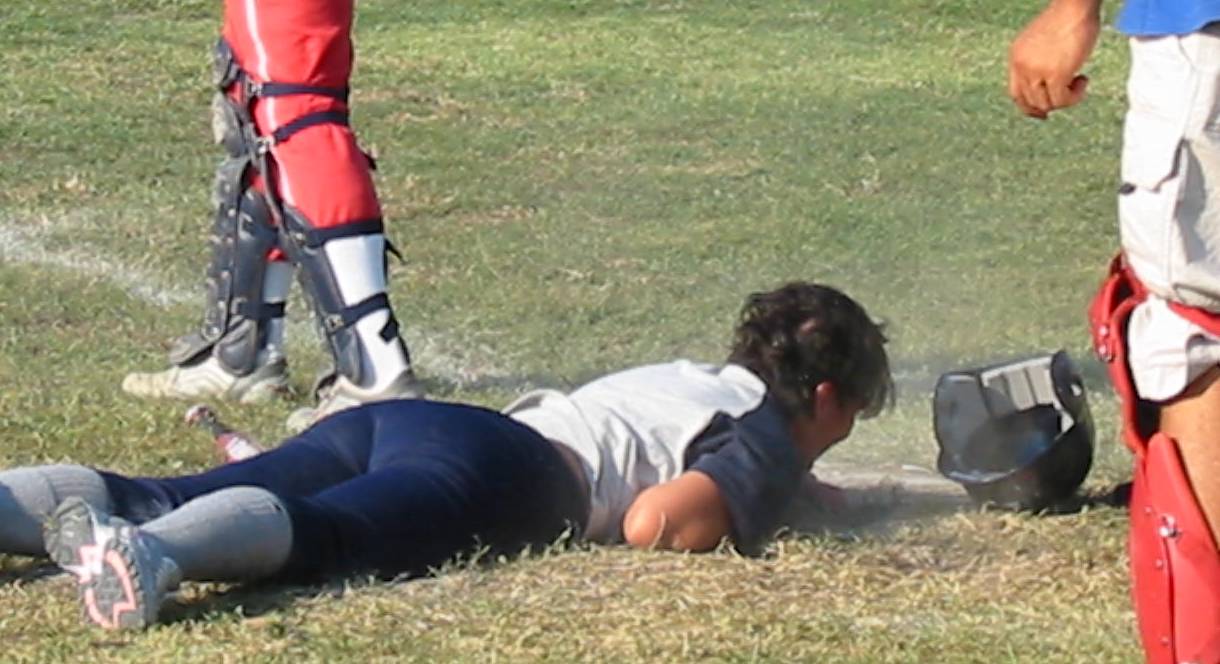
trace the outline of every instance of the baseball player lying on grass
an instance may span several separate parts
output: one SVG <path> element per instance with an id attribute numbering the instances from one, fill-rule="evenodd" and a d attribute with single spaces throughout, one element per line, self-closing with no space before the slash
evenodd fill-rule
<path id="1" fill-rule="evenodd" d="M 849 434 L 856 418 L 874 415 L 891 399 L 893 388 L 882 331 L 856 302 L 830 287 L 797 282 L 747 298 L 728 362 L 720 367 L 683 361 L 639 367 L 597 379 L 569 394 L 546 390 L 526 394 L 500 413 L 469 405 L 406 399 L 372 404 L 335 414 L 265 454 L 195 475 L 137 479 L 67 464 L 0 471 L 0 552 L 49 556 L 76 577 L 85 615 L 104 628 L 141 628 L 155 621 L 166 594 L 184 580 L 231 581 L 262 579 L 305 581 L 343 573 L 420 574 L 460 554 L 484 547 L 494 555 L 550 544 L 569 530 L 589 541 L 691 551 L 714 549 L 726 536 L 742 552 L 752 553 L 774 532 L 815 459 Z"/>

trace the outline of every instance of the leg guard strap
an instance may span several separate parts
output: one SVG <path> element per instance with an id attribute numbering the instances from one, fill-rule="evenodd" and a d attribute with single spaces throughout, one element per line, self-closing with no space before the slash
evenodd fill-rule
<path id="1" fill-rule="evenodd" d="M 331 240 L 361 235 L 384 234 L 384 222 L 380 219 L 363 220 L 348 222 L 341 225 L 324 228 L 315 228 L 306 224 L 298 224 L 294 227 L 287 229 L 293 243 L 307 249 L 318 249 Z"/>
<path id="2" fill-rule="evenodd" d="M 318 249 L 331 240 L 364 235 L 384 235 L 384 221 L 379 218 L 370 219 L 348 222 L 341 225 L 324 228 L 316 228 L 301 226 L 285 229 L 291 236 L 291 241 L 299 246 L 314 250 Z M 405 259 L 394 244 L 386 237 L 385 248 L 387 253 L 396 257 L 401 262 Z"/>
<path id="3" fill-rule="evenodd" d="M 1095 353 L 1106 366 L 1113 385 L 1119 397 L 1124 441 L 1137 457 L 1143 455 L 1147 439 L 1156 423 L 1151 420 L 1156 410 L 1138 397 L 1130 371 L 1126 335 L 1127 325 L 1132 312 L 1147 296 L 1143 286 L 1129 270 L 1120 254 L 1112 261 L 1109 274 L 1091 303 L 1088 312 Z"/>
<path id="4" fill-rule="evenodd" d="M 292 135 L 311 127 L 323 124 L 337 124 L 346 126 L 349 122 L 347 113 L 339 111 L 321 111 L 301 116 L 273 131 L 268 138 L 271 145 L 279 144 L 288 140 Z"/>
<path id="5" fill-rule="evenodd" d="M 1130 509 L 1131 513 L 1129 540 L 1134 598 L 1142 641 L 1149 664 L 1178 664 L 1183 662 L 1220 663 L 1220 557 L 1182 465 L 1176 441 L 1159 433 L 1146 442 L 1144 458 L 1136 458 Z"/>
<path id="6" fill-rule="evenodd" d="M 384 293 L 379 293 L 363 300 L 356 304 L 345 308 L 339 313 L 327 317 L 324 324 L 328 334 L 334 334 L 354 324 L 364 317 L 376 311 L 390 309 L 388 295 Z M 397 322 L 392 316 L 379 333 L 382 339 L 388 342 L 397 337 L 399 333 Z"/>
<path id="7" fill-rule="evenodd" d="M 307 114 L 267 135 L 260 135 L 251 113 L 256 98 L 307 94 L 325 96 L 346 104 L 349 90 L 291 83 L 255 82 L 242 68 L 229 44 L 222 38 L 213 53 L 213 81 L 217 90 L 213 105 L 213 128 L 216 140 L 230 156 L 218 168 L 215 192 L 216 219 L 212 236 L 213 256 L 207 275 L 207 300 L 201 330 L 178 339 L 170 353 L 171 362 L 180 366 L 195 362 L 209 354 L 215 355 L 227 369 L 240 376 L 252 372 L 259 362 L 258 353 L 266 345 L 268 321 L 283 317 L 283 303 L 264 304 L 263 289 L 268 254 L 278 243 L 277 219 L 283 215 L 270 172 L 270 147 L 309 127 L 329 123 L 347 124 L 347 112 L 336 110 Z M 249 185 L 256 170 L 263 178 L 262 193 L 257 193 Z"/>
<path id="8" fill-rule="evenodd" d="M 347 103 L 350 91 L 347 87 L 336 88 L 293 83 L 271 82 L 257 82 L 250 79 L 237 61 L 233 50 L 228 42 L 222 38 L 217 43 L 213 52 L 213 84 L 223 91 L 239 81 L 243 86 L 242 94 L 246 98 L 287 96 L 292 95 L 311 94 L 329 97 L 343 103 Z"/>

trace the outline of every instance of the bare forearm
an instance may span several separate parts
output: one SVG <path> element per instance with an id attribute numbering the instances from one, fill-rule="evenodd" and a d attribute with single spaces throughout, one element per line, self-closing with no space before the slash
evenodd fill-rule
<path id="1" fill-rule="evenodd" d="M 727 509 L 721 499 L 713 481 L 701 472 L 687 472 L 677 479 L 645 490 L 635 500 L 624 517 L 622 525 L 625 540 L 634 547 L 690 551 L 706 551 L 714 548 L 730 533 L 730 520 Z"/>
<path id="2" fill-rule="evenodd" d="M 1099 32 L 1101 0 L 1052 0 L 1015 38 L 1009 50 L 1008 92 L 1015 104 L 1026 114 L 1043 120 L 1053 111 L 1075 105 L 1085 98 L 1089 79 L 1079 72 L 1092 52 Z"/>
<path id="3" fill-rule="evenodd" d="M 685 551 L 706 551 L 714 548 L 723 539 L 724 533 L 715 532 L 701 524 L 680 524 L 663 512 L 647 509 L 632 509 L 624 519 L 624 535 L 628 543 L 637 548 Z"/>

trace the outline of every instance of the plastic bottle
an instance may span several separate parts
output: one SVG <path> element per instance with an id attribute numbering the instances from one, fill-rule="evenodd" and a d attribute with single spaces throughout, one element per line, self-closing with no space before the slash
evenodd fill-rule
<path id="1" fill-rule="evenodd" d="M 216 448 L 227 464 L 247 459 L 260 454 L 264 451 L 260 445 L 247 435 L 232 429 L 220 421 L 214 411 L 208 406 L 204 404 L 198 404 L 188 409 L 184 418 L 187 424 L 204 428 L 209 431 L 213 438 Z"/>

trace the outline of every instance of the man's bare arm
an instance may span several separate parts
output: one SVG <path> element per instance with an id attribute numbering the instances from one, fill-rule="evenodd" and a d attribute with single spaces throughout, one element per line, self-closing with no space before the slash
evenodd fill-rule
<path id="1" fill-rule="evenodd" d="M 1101 0 L 1051 0 L 1047 7 L 1024 28 L 1013 41 L 1009 53 L 1008 91 L 1015 104 L 1028 116 L 1045 119 L 1051 111 L 1076 105 L 1085 97 L 1088 79 L 1079 73 L 1092 52 L 1099 34 Z"/>
<path id="2" fill-rule="evenodd" d="M 623 520 L 623 530 L 626 541 L 633 546 L 640 548 L 653 548 L 692 551 L 705 551 L 714 548 L 730 533 L 731 523 L 728 509 L 715 482 L 706 474 L 693 470 L 684 473 L 675 479 L 646 489 L 632 503 Z"/>

